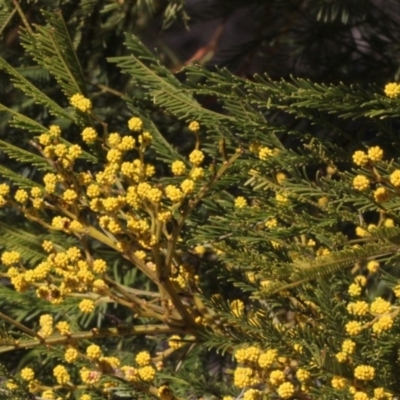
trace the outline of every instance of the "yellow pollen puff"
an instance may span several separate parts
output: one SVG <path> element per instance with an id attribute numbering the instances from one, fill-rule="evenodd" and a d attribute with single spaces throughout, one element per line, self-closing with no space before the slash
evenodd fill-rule
<path id="1" fill-rule="evenodd" d="M 243 395 L 243 400 L 261 400 L 262 396 L 262 392 L 260 390 L 254 389 L 249 389 L 245 391 Z"/>
<path id="2" fill-rule="evenodd" d="M 14 197 L 16 201 L 20 203 L 24 203 L 28 200 L 29 196 L 27 191 L 23 189 L 18 189 L 20 190 L 17 190 Z"/>
<path id="3" fill-rule="evenodd" d="M 400 94 L 400 86 L 398 83 L 392 82 L 387 84 L 386 83 L 384 90 L 385 95 L 390 98 L 395 98 L 399 96 Z"/>
<path id="4" fill-rule="evenodd" d="M 41 328 L 38 332 L 38 334 L 44 338 L 45 338 L 52 335 L 53 331 L 53 318 L 50 314 L 45 314 L 41 316 L 39 320 L 39 324 Z"/>
<path id="5" fill-rule="evenodd" d="M 350 321 L 345 325 L 345 329 L 348 334 L 352 336 L 355 336 L 359 334 L 362 330 L 362 326 L 360 322 L 356 321 Z"/>
<path id="6" fill-rule="evenodd" d="M 68 153 L 68 149 L 66 145 L 61 143 L 59 144 L 57 144 L 54 148 L 54 152 L 57 157 L 61 158 L 65 157 Z"/>
<path id="7" fill-rule="evenodd" d="M 184 194 L 183 193 L 180 189 L 173 185 L 168 185 L 165 189 L 165 193 L 167 198 L 171 200 L 171 201 L 175 203 L 179 202 L 184 198 Z"/>
<path id="8" fill-rule="evenodd" d="M 357 297 L 361 294 L 362 290 L 361 286 L 357 283 L 354 283 L 349 286 L 348 291 L 349 295 L 353 297 Z"/>
<path id="9" fill-rule="evenodd" d="M 138 353 L 135 358 L 136 363 L 141 367 L 146 366 L 150 364 L 151 358 L 150 353 L 147 351 L 143 351 L 139 353 Z"/>
<path id="10" fill-rule="evenodd" d="M 202 179 L 204 176 L 204 169 L 200 167 L 194 167 L 190 173 L 190 178 L 191 178 L 196 181 L 197 180 Z"/>
<path id="11" fill-rule="evenodd" d="M 190 153 L 189 157 L 189 161 L 195 166 L 200 166 L 202 162 L 203 162 L 205 157 L 203 152 L 199 150 L 194 150 Z"/>
<path id="12" fill-rule="evenodd" d="M 342 344 L 342 351 L 348 355 L 353 354 L 354 350 L 355 350 L 356 344 L 355 342 L 349 339 L 346 339 Z"/>
<path id="13" fill-rule="evenodd" d="M 93 263 L 92 267 L 94 272 L 100 274 L 106 272 L 107 268 L 107 262 L 102 259 L 97 259 L 93 261 Z"/>
<path id="14" fill-rule="evenodd" d="M 352 157 L 354 163 L 357 165 L 362 167 L 367 165 L 369 160 L 368 161 L 368 156 L 364 151 L 358 150 L 359 151 L 355 151 Z"/>
<path id="15" fill-rule="evenodd" d="M 67 164 L 72 164 L 72 162 L 81 156 L 82 152 L 82 148 L 78 145 L 75 144 L 75 145 L 70 146 L 68 149 L 68 157 Z"/>
<path id="16" fill-rule="evenodd" d="M 80 376 L 83 383 L 88 384 L 95 384 L 99 382 L 101 377 L 101 373 L 100 371 L 90 370 L 86 368 L 82 368 L 80 371 Z"/>
<path id="17" fill-rule="evenodd" d="M 361 175 L 357 175 L 353 180 L 353 188 L 359 191 L 364 191 L 368 189 L 370 184 L 370 183 L 369 179 L 365 176 Z"/>
<path id="18" fill-rule="evenodd" d="M 107 159 L 110 163 L 114 163 L 118 164 L 122 159 L 122 154 L 120 150 L 116 149 L 110 149 L 107 153 Z"/>
<path id="19" fill-rule="evenodd" d="M 62 197 L 65 202 L 69 204 L 75 203 L 73 202 L 76 201 L 78 197 L 77 193 L 74 190 L 68 189 L 63 193 Z"/>
<path id="20" fill-rule="evenodd" d="M 68 322 L 64 321 L 61 321 L 57 323 L 55 327 L 58 332 L 62 335 L 66 336 L 70 334 L 71 332 L 70 326 Z"/>
<path id="21" fill-rule="evenodd" d="M 289 399 L 294 394 L 295 390 L 294 386 L 293 384 L 289 382 L 285 382 L 278 387 L 277 392 L 281 398 L 285 399 Z"/>
<path id="22" fill-rule="evenodd" d="M 70 380 L 70 376 L 68 372 L 64 366 L 60 365 L 57 365 L 53 370 L 53 374 L 58 384 L 63 385 L 69 382 Z"/>
<path id="23" fill-rule="evenodd" d="M 147 199 L 153 203 L 158 203 L 161 201 L 162 197 L 163 194 L 161 190 L 157 188 L 151 188 L 146 194 Z"/>
<path id="24" fill-rule="evenodd" d="M 379 335 L 380 334 L 385 331 L 389 330 L 393 327 L 394 323 L 393 317 L 390 315 L 382 315 L 372 326 L 372 328 L 373 332 Z"/>
<path id="25" fill-rule="evenodd" d="M 90 184 L 87 188 L 86 192 L 88 196 L 89 197 L 93 198 L 95 197 L 99 197 L 101 194 L 101 189 L 99 185 L 97 184 Z"/>
<path id="26" fill-rule="evenodd" d="M 127 151 L 131 150 L 135 148 L 135 139 L 131 136 L 124 136 L 121 141 L 121 142 L 118 146 L 118 150 L 123 151 Z"/>
<path id="27" fill-rule="evenodd" d="M 43 146 L 49 146 L 52 142 L 52 140 L 50 134 L 46 133 L 42 133 L 38 138 L 39 143 Z"/>
<path id="28" fill-rule="evenodd" d="M 340 352 L 335 355 L 335 356 L 339 363 L 345 363 L 347 361 L 348 357 L 347 353 L 343 352 Z"/>
<path id="29" fill-rule="evenodd" d="M 9 194 L 10 190 L 10 186 L 4 183 L 2 184 L 0 184 L 0 195 L 3 196 L 7 196 Z"/>
<path id="30" fill-rule="evenodd" d="M 275 370 L 271 372 L 269 376 L 269 379 L 272 385 L 276 386 L 282 383 L 285 379 L 285 374 L 283 371 L 279 370 Z"/>
<path id="31" fill-rule="evenodd" d="M 243 196 L 239 196 L 235 199 L 234 206 L 235 204 L 235 208 L 241 209 L 247 207 L 247 201 Z"/>
<path id="32" fill-rule="evenodd" d="M 376 162 L 382 160 L 383 156 L 383 151 L 379 146 L 375 146 L 368 149 L 368 157 L 371 161 Z"/>
<path id="33" fill-rule="evenodd" d="M 92 127 L 88 127 L 82 130 L 81 135 L 83 141 L 88 144 L 93 144 L 96 140 L 98 136 L 97 132 Z"/>
<path id="34" fill-rule="evenodd" d="M 382 314 L 389 313 L 391 309 L 391 304 L 387 301 L 380 297 L 377 297 L 371 305 L 370 308 L 371 313 L 374 314 Z"/>
<path id="35" fill-rule="evenodd" d="M 79 399 L 80 400 L 92 400 L 92 396 L 88 394 L 84 394 L 80 396 Z"/>
<path id="36" fill-rule="evenodd" d="M 6 266 L 8 266 L 16 264 L 20 262 L 21 258 L 20 253 L 19 253 L 15 251 L 7 251 L 2 254 L 1 259 L 2 263 Z"/>
<path id="37" fill-rule="evenodd" d="M 183 193 L 188 194 L 194 191 L 195 185 L 194 181 L 190 179 L 185 179 L 181 184 L 181 188 L 183 192 Z"/>
<path id="38" fill-rule="evenodd" d="M 258 348 L 254 346 L 250 346 L 250 347 L 239 349 L 236 351 L 235 356 L 236 360 L 241 363 L 250 362 L 257 362 L 260 356 L 261 350 Z"/>
<path id="39" fill-rule="evenodd" d="M 117 133 L 113 132 L 115 133 L 110 133 L 107 139 L 107 144 L 111 147 L 117 147 L 121 142 L 121 137 L 119 133 Z"/>
<path id="40" fill-rule="evenodd" d="M 331 381 L 331 384 L 332 388 L 340 390 L 340 389 L 344 389 L 347 385 L 346 380 L 342 377 L 338 376 L 334 376 Z"/>
<path id="41" fill-rule="evenodd" d="M 367 263 L 367 270 L 371 273 L 375 273 L 379 271 L 380 266 L 378 262 L 374 260 L 372 260 Z"/>
<path id="42" fill-rule="evenodd" d="M 193 132 L 198 132 L 200 128 L 200 126 L 198 122 L 196 121 L 191 121 L 188 127 L 189 130 Z"/>
<path id="43" fill-rule="evenodd" d="M 369 309 L 369 306 L 367 302 L 363 301 L 356 301 L 358 302 L 350 303 L 348 304 L 347 309 L 350 314 L 360 316 L 364 316 L 368 313 Z"/>
<path id="44" fill-rule="evenodd" d="M 261 160 L 265 160 L 269 157 L 274 155 L 274 154 L 273 150 L 266 146 L 264 147 L 260 147 L 258 151 L 258 156 Z"/>
<path id="45" fill-rule="evenodd" d="M 399 284 L 397 285 L 393 288 L 393 291 L 396 297 L 399 298 L 400 298 L 400 286 Z"/>
<path id="46" fill-rule="evenodd" d="M 102 352 L 100 347 L 97 345 L 93 344 L 89 346 L 88 346 L 86 350 L 86 354 L 91 360 L 95 360 L 101 357 L 102 356 Z"/>
<path id="47" fill-rule="evenodd" d="M 130 130 L 138 132 L 141 131 L 141 130 L 143 126 L 143 122 L 140 118 L 136 117 L 132 117 L 128 122 L 128 126 Z"/>
<path id="48" fill-rule="evenodd" d="M 87 112 L 88 111 L 92 108 L 92 104 L 90 100 L 86 98 L 81 94 L 74 94 L 70 99 L 70 104 L 74 107 L 83 112 Z"/>
<path id="49" fill-rule="evenodd" d="M 78 349 L 72 348 L 74 347 L 70 347 L 65 351 L 64 355 L 64 359 L 69 363 L 74 363 L 78 358 L 79 354 L 77 350 Z"/>
<path id="50" fill-rule="evenodd" d="M 157 219 L 162 222 L 166 222 L 170 220 L 172 217 L 172 215 L 170 211 L 159 211 L 157 215 Z"/>
<path id="51" fill-rule="evenodd" d="M 34 370 L 28 367 L 27 368 L 23 368 L 21 371 L 21 378 L 24 380 L 28 381 L 32 381 L 34 379 L 35 375 Z"/>
<path id="52" fill-rule="evenodd" d="M 175 160 L 171 165 L 171 169 L 172 173 L 176 176 L 183 175 L 185 172 L 186 168 L 185 164 L 181 161 L 179 160 Z"/>
<path id="53" fill-rule="evenodd" d="M 91 313 L 95 308 L 95 304 L 92 300 L 88 299 L 83 299 L 79 304 L 79 308 L 82 313 Z"/>
<path id="54" fill-rule="evenodd" d="M 146 382 L 149 382 L 154 380 L 156 373 L 156 371 L 154 367 L 150 366 L 145 366 L 138 369 L 139 378 Z"/>
<path id="55" fill-rule="evenodd" d="M 311 375 L 309 371 L 305 370 L 306 369 L 299 368 L 296 373 L 296 375 L 297 379 L 301 382 L 305 382 L 310 379 Z"/>
<path id="56" fill-rule="evenodd" d="M 400 170 L 395 170 L 390 176 L 390 180 L 391 184 L 395 187 L 400 187 Z"/>
<path id="57" fill-rule="evenodd" d="M 375 368 L 371 366 L 363 365 L 356 367 L 354 371 L 354 377 L 357 379 L 367 381 L 374 379 L 375 375 Z"/>
<path id="58" fill-rule="evenodd" d="M 238 387 L 239 388 L 243 388 L 252 384 L 253 369 L 252 369 L 248 367 L 237 367 L 234 372 L 234 385 Z"/>

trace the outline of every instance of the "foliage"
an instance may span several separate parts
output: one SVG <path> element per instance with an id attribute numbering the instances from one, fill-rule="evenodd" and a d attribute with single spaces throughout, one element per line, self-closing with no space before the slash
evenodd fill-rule
<path id="1" fill-rule="evenodd" d="M 162 400 L 206 398 L 231 399 L 392 399 L 400 396 L 398 336 L 400 332 L 399 215 L 400 162 L 398 157 L 399 139 L 397 134 L 400 85 L 322 82 L 299 77 L 277 80 L 266 74 L 247 79 L 224 69 L 190 65 L 175 76 L 133 33 L 126 33 L 123 51 L 111 54 L 101 71 L 98 85 L 93 83 L 93 53 L 85 60 L 82 42 L 89 16 L 101 9 L 109 26 L 123 30 L 117 21 L 127 4 L 136 4 L 132 13 L 164 11 L 166 26 L 179 14 L 184 19 L 183 1 L 166 4 L 149 1 L 104 3 L 85 1 L 73 12 L 73 0 L 63 3 L 63 14 L 48 5 L 33 25 L 23 3 L 4 2 L 0 29 L 6 33 L 17 14 L 25 25 L 20 34 L 23 57 L 15 60 L 5 53 L 0 60 L 0 68 L 13 85 L 14 100 L 5 99 L 0 108 L 10 133 L 0 141 L 2 156 L 0 192 L 1 224 L 0 352 L 2 356 L 0 398 L 31 399 L 96 399 L 157 398 Z M 321 28 L 333 23 L 347 26 L 377 16 L 377 10 L 354 16 L 361 2 L 309 2 L 308 15 L 314 15 Z M 350 82 L 353 73 L 343 73 Z"/>

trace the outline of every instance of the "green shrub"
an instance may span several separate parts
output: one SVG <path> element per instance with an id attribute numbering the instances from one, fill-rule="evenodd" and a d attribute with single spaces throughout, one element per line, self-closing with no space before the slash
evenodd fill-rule
<path id="1" fill-rule="evenodd" d="M 399 139 L 396 122 L 399 111 L 399 85 L 393 82 L 385 87 L 314 83 L 304 79 L 275 81 L 265 76 L 244 80 L 223 69 L 212 72 L 200 66 L 188 66 L 182 83 L 132 35 L 125 36 L 128 55 L 108 59 L 133 81 L 135 89 L 126 95 L 103 85 L 101 94 L 88 86 L 61 13 L 43 13 L 46 23 L 24 31 L 20 38 L 26 53 L 53 78 L 62 93 L 54 97 L 32 83 L 2 57 L 0 66 L 17 88 L 49 117 L 40 122 L 12 106 L 0 105 L 0 110 L 9 116 L 9 126 L 23 138 L 0 141 L 0 147 L 6 156 L 0 168 L 1 241 L 2 245 L 0 301 L 2 372 L 0 399 L 107 399 L 140 398 L 179 399 L 212 398 L 231 399 L 393 399 L 400 393 L 398 341 L 400 293 L 398 266 L 400 186 Z M 223 107 L 223 113 L 202 106 L 203 95 L 215 98 Z M 379 143 L 365 142 L 365 132 L 373 132 Z M 172 131 L 181 136 L 168 141 Z"/>

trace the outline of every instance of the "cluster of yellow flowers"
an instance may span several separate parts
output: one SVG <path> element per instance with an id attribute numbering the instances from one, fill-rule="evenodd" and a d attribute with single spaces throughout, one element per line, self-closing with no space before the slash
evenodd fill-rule
<path id="1" fill-rule="evenodd" d="M 43 243 L 43 248 L 50 253 L 47 258 L 32 269 L 25 268 L 20 260 L 20 255 L 16 252 L 4 252 L 1 257 L 3 264 L 9 266 L 7 273 L 16 290 L 20 292 L 26 291 L 30 287 L 36 288 L 36 293 L 38 297 L 47 300 L 53 304 L 58 304 L 62 302 L 66 296 L 73 292 L 79 292 L 84 293 L 93 291 L 100 292 L 107 287 L 101 277 L 106 272 L 107 266 L 106 262 L 101 259 L 94 259 L 86 260 L 81 251 L 78 247 L 72 247 L 63 252 L 49 240 Z M 81 301 L 79 307 L 82 312 L 91 312 L 94 308 L 94 303 L 92 299 L 88 298 Z M 59 279 L 49 279 L 50 276 L 58 278 Z M 49 329 L 43 326 L 44 332 Z M 56 284 L 57 280 L 61 283 Z"/>
<path id="2" fill-rule="evenodd" d="M 378 146 L 374 146 L 369 148 L 367 153 L 360 150 L 356 151 L 353 155 L 353 161 L 357 166 L 370 168 L 371 176 L 369 177 L 363 174 L 356 175 L 353 179 L 353 188 L 359 191 L 366 191 L 370 189 L 371 183 L 378 184 L 373 193 L 374 200 L 378 203 L 383 203 L 390 199 L 391 195 L 390 187 L 384 186 L 383 183 L 389 183 L 395 188 L 400 188 L 400 169 L 396 169 L 386 178 L 382 177 L 372 165 L 382 160 L 384 154 L 382 149 Z"/>
<path id="3" fill-rule="evenodd" d="M 303 368 L 299 368 L 297 362 L 291 363 L 289 359 L 285 357 L 279 357 L 277 349 L 271 349 L 264 351 L 255 346 L 251 346 L 237 349 L 234 356 L 238 364 L 234 371 L 233 378 L 234 385 L 243 390 L 243 398 L 251 400 L 262 399 L 265 391 L 278 394 L 283 399 L 289 399 L 296 393 L 308 394 L 308 385 L 312 378 L 310 371 Z M 229 399 L 228 395 L 223 399 Z M 296 379 L 292 379 L 295 375 Z M 256 390 L 253 386 L 257 386 Z"/>
<path id="4" fill-rule="evenodd" d="M 69 346 L 65 352 L 65 360 L 72 365 L 79 358 L 89 360 L 91 367 L 87 365 L 81 368 L 79 372 L 80 378 L 83 384 L 88 386 L 88 389 L 95 387 L 106 389 L 114 383 L 100 382 L 104 372 L 111 369 L 117 371 L 119 377 L 129 382 L 145 383 L 149 383 L 153 382 L 156 376 L 156 371 L 163 367 L 158 363 L 154 367 L 149 351 L 141 351 L 136 355 L 135 360 L 137 366 L 121 365 L 121 361 L 116 357 L 104 357 L 101 349 L 98 345 L 92 344 L 86 348 L 86 353 L 79 352 L 77 348 Z M 29 367 L 21 369 L 20 375 L 21 379 L 28 382 L 29 386 L 28 388 L 31 393 L 36 393 L 42 391 L 42 398 L 57 400 L 62 398 L 56 397 L 54 390 L 48 390 L 44 384 L 35 379 L 35 371 Z M 66 367 L 61 364 L 57 364 L 53 369 L 53 376 L 56 383 L 62 387 L 71 387 L 71 375 Z M 12 391 L 18 389 L 18 385 L 11 378 L 7 383 L 7 388 Z M 82 394 L 78 400 L 91 400 L 92 397 L 88 394 Z M 168 399 L 165 393 L 160 399 Z M 172 400 L 172 393 L 170 390 L 171 398 Z"/>
<path id="5" fill-rule="evenodd" d="M 85 97 L 81 94 L 74 94 L 70 99 L 70 104 L 74 107 L 83 112 L 87 112 L 91 110 L 92 106 L 91 100 Z"/>

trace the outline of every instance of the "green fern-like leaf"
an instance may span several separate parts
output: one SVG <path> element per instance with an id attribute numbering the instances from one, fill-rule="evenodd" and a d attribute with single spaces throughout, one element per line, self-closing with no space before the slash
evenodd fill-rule
<path id="1" fill-rule="evenodd" d="M 21 40 L 24 47 L 37 63 L 47 69 L 55 78 L 67 97 L 71 97 L 73 94 L 86 92 L 84 77 L 69 34 L 64 21 L 60 12 L 54 13 L 43 12 L 44 16 L 48 22 L 48 26 L 37 26 L 35 33 L 31 34 L 27 31 L 21 32 Z"/>
<path id="2" fill-rule="evenodd" d="M 61 107 L 44 93 L 30 82 L 19 72 L 3 59 L 0 58 L 0 68 L 6 72 L 11 75 L 14 86 L 18 88 L 22 91 L 28 96 L 33 98 L 36 102 L 48 108 L 49 112 L 54 115 L 61 118 L 69 120 L 73 119 L 69 113 Z M 26 116 L 24 119 L 26 120 Z"/>
<path id="3" fill-rule="evenodd" d="M 53 170 L 45 158 L 27 151 L 15 146 L 1 140 L 0 141 L 0 150 L 4 151 L 10 158 L 17 160 L 21 162 L 24 162 L 36 167 L 41 170 L 46 171 L 51 171 Z"/>

